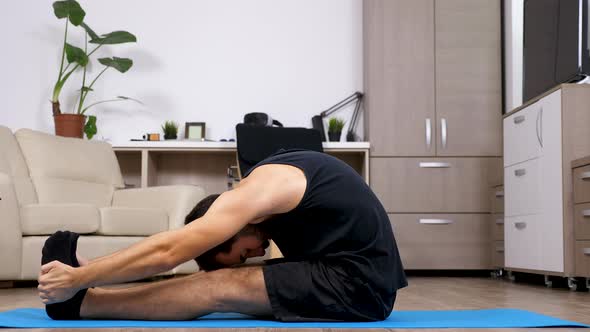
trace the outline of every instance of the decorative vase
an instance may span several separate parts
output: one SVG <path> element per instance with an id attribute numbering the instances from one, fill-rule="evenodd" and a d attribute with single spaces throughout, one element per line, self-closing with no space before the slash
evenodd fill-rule
<path id="1" fill-rule="evenodd" d="M 336 142 L 340 141 L 341 133 L 342 132 L 328 132 L 329 141 Z"/>
<path id="2" fill-rule="evenodd" d="M 85 123 L 86 116 L 78 114 L 60 114 L 54 115 L 55 133 L 57 136 L 79 138 L 83 138 L 83 131 Z"/>
<path id="3" fill-rule="evenodd" d="M 177 139 L 177 134 L 173 134 L 175 135 L 164 135 L 164 139 L 167 140 L 172 140 Z"/>

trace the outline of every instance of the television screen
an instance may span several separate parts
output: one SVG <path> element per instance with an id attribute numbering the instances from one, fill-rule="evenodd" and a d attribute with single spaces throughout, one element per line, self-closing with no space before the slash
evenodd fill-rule
<path id="1" fill-rule="evenodd" d="M 588 61 L 587 40 L 588 34 L 584 32 L 587 28 L 587 0 L 524 0 L 523 68 L 523 103 L 562 83 L 580 80 L 586 72 L 587 65 L 582 65 Z"/>

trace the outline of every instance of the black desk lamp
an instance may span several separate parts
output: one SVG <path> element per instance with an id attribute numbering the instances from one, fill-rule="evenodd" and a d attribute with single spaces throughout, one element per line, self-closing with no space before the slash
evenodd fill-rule
<path id="1" fill-rule="evenodd" d="M 318 115 L 312 117 L 312 122 L 313 128 L 319 131 L 322 137 L 322 141 L 326 141 L 326 135 L 325 133 L 323 119 L 329 115 L 339 110 L 353 102 L 356 102 L 355 108 L 352 116 L 351 121 L 346 137 L 346 141 L 357 141 L 358 137 L 355 132 L 359 117 L 360 109 L 362 102 L 363 94 L 357 91 L 351 95 L 329 108 Z"/>

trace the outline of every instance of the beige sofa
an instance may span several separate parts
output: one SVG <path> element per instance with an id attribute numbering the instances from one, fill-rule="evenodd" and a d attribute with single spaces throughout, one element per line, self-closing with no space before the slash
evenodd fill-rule
<path id="1" fill-rule="evenodd" d="M 47 236 L 58 230 L 69 230 L 82 234 L 78 243 L 79 252 L 89 258 L 99 257 L 131 245 L 149 235 L 183 226 L 185 216 L 206 193 L 198 186 L 167 186 L 136 189 L 125 189 L 119 165 L 111 146 L 107 143 L 58 137 L 22 128 L 14 133 L 8 128 L 0 126 L 0 233 L 0 280 L 37 280 L 41 258 L 41 249 Z M 197 265 L 192 260 L 176 268 L 168 273 L 189 273 L 197 271 Z"/>

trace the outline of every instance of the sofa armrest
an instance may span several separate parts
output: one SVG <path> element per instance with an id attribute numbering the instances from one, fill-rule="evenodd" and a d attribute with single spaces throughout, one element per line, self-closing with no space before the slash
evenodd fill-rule
<path id="1" fill-rule="evenodd" d="M 205 193 L 202 187 L 185 185 L 172 185 L 170 186 L 163 186 L 144 188 L 118 190 L 114 192 L 112 206 L 138 208 L 160 208 L 165 210 L 168 214 L 170 230 L 183 227 L 186 215 L 192 210 L 199 201 L 205 197 Z"/>
<path id="2" fill-rule="evenodd" d="M 0 173 L 0 226 L 2 230 L 0 234 L 0 280 L 13 280 L 20 279 L 22 252 L 22 236 L 20 222 L 19 204 L 17 200 L 16 194 L 11 177 L 4 173 Z"/>

